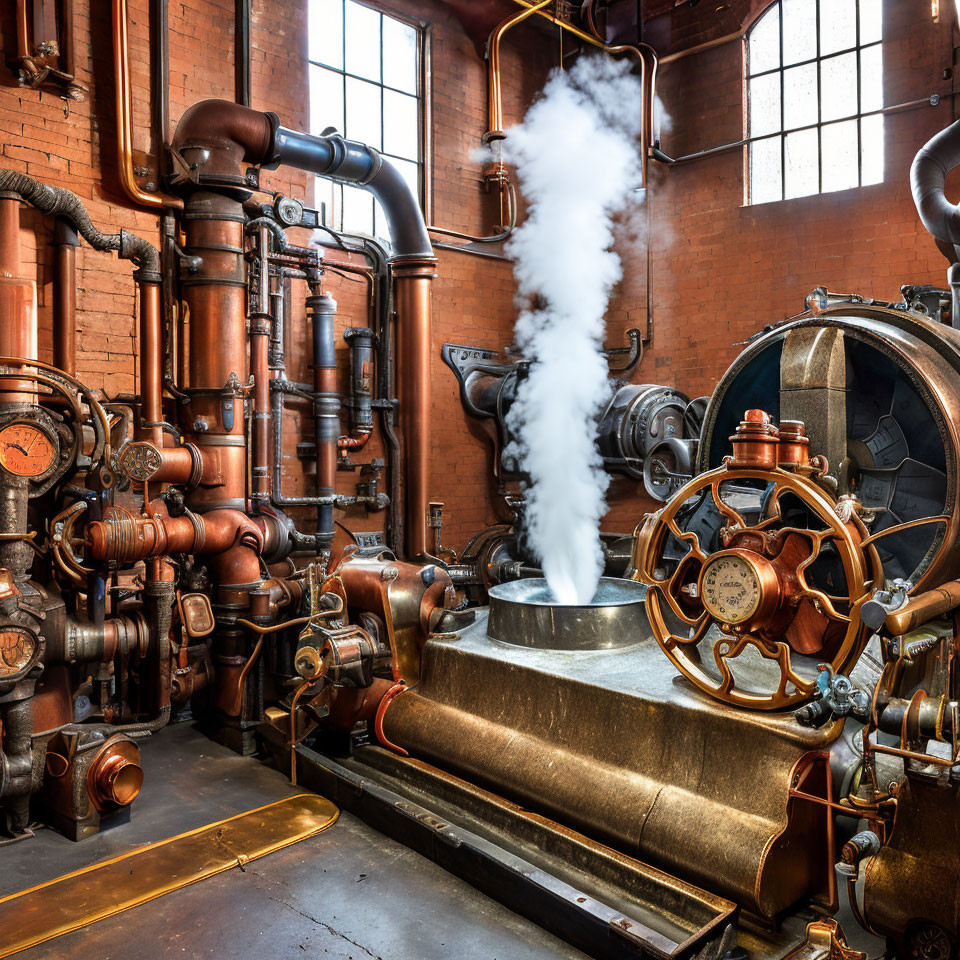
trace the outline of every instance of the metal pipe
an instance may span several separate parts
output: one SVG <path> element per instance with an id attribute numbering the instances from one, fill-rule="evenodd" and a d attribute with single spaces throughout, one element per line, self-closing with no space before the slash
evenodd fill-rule
<path id="1" fill-rule="evenodd" d="M 118 168 L 121 186 L 125 194 L 135 203 L 152 208 L 172 207 L 183 209 L 183 201 L 159 192 L 149 193 L 141 189 L 135 178 L 133 170 L 132 117 L 132 93 L 129 62 L 127 0 L 113 0 L 112 15 L 115 95 L 117 131 Z"/>
<path id="2" fill-rule="evenodd" d="M 918 152 L 912 164 L 910 175 L 912 193 L 917 210 L 924 227 L 939 241 L 954 248 L 952 260 L 956 261 L 960 254 L 960 209 L 946 198 L 944 186 L 947 173 L 960 164 L 960 121 L 956 121 L 932 137 Z"/>
<path id="3" fill-rule="evenodd" d="M 235 0 L 235 50 L 234 54 L 235 72 L 235 101 L 249 108 L 251 95 L 250 72 L 250 0 Z"/>
<path id="4" fill-rule="evenodd" d="M 67 220 L 58 217 L 55 223 L 53 241 L 55 248 L 55 257 L 53 295 L 53 327 L 54 365 L 72 376 L 76 376 L 76 253 L 80 241 L 74 228 Z"/>
<path id="5" fill-rule="evenodd" d="M 35 282 L 23 276 L 20 240 L 20 201 L 15 194 L 0 195 L 0 318 L 0 355 L 34 360 L 38 355 L 37 296 Z M 0 401 L 7 403 L 34 403 L 36 396 L 35 389 L 28 380 L 2 378 L 0 382 Z"/>
<path id="6" fill-rule="evenodd" d="M 318 498 L 332 498 L 335 492 L 338 440 L 340 433 L 339 411 L 340 399 L 337 389 L 337 372 L 335 352 L 334 327 L 337 304 L 329 293 L 309 295 L 306 302 L 307 316 L 313 331 L 314 425 L 317 494 Z M 317 507 L 317 546 L 322 551 L 329 551 L 334 535 L 333 503 L 324 503 Z"/>
<path id="7" fill-rule="evenodd" d="M 417 263 L 394 264 L 397 317 L 405 319 L 406 329 L 402 328 L 397 362 L 405 483 L 405 540 L 407 556 L 411 559 L 428 554 L 428 517 L 431 440 L 430 422 L 431 412 L 430 380 L 431 336 L 431 285 L 435 275 L 433 261 Z"/>
<path id="8" fill-rule="evenodd" d="M 376 196 L 388 220 L 393 251 L 390 259 L 397 285 L 397 313 L 402 355 L 421 366 L 415 370 L 405 370 L 400 392 L 401 410 L 418 412 L 402 414 L 411 428 L 406 437 L 407 516 L 412 520 L 406 550 L 411 557 L 426 552 L 427 481 L 430 447 L 428 417 L 431 406 L 430 388 L 431 324 L 429 286 L 434 274 L 435 258 L 417 198 L 397 169 L 370 147 L 335 136 L 314 136 L 281 127 L 277 117 L 221 100 L 205 100 L 188 109 L 179 122 L 171 149 L 183 160 L 180 183 L 206 184 L 227 191 L 247 182 L 244 164 L 288 164 L 320 175 L 362 186 Z M 207 343 L 224 344 L 222 338 L 210 338 Z"/>
<path id="9" fill-rule="evenodd" d="M 488 129 L 482 140 L 486 142 L 504 139 L 506 135 L 503 131 L 500 50 L 500 44 L 505 33 L 534 14 L 553 4 L 553 0 L 541 0 L 533 5 L 524 5 L 524 8 L 500 22 L 493 30 L 488 40 L 487 52 L 488 64 Z"/>
<path id="10" fill-rule="evenodd" d="M 140 306 L 140 415 L 135 432 L 138 440 L 147 440 L 157 447 L 162 447 L 164 440 L 162 425 L 163 421 L 162 404 L 162 368 L 163 346 L 161 306 L 161 285 L 159 281 L 138 283 Z"/>

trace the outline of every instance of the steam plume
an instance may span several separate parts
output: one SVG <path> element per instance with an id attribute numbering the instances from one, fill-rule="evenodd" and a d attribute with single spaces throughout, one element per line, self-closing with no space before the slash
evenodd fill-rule
<path id="1" fill-rule="evenodd" d="M 507 421 L 518 439 L 520 461 L 530 477 L 526 513 L 529 536 L 557 602 L 567 604 L 590 602 L 604 567 L 598 532 L 608 480 L 596 446 L 596 419 L 609 393 L 607 364 L 601 352 L 606 305 L 613 287 L 621 276 L 621 261 L 612 248 L 615 215 L 637 203 L 636 189 L 641 185 L 641 159 L 637 139 L 641 131 L 643 98 L 640 81 L 629 73 L 629 64 L 604 57 L 581 57 L 569 72 L 554 72 L 521 125 L 510 130 L 504 144 L 506 158 L 515 165 L 521 190 L 528 205 L 527 217 L 508 243 L 523 308 L 515 324 L 516 341 L 525 355 L 534 359 L 528 376 L 521 384 Z"/>

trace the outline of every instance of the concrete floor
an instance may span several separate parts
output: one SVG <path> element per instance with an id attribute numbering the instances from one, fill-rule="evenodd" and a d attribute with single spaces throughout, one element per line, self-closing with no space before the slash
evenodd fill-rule
<path id="1" fill-rule="evenodd" d="M 187 960 L 212 957 L 234 960 L 290 960 L 298 957 L 337 960 L 543 960 L 553 958 L 581 959 L 584 955 L 493 901 L 412 851 L 390 840 L 344 812 L 336 824 L 321 834 L 231 871 L 16 955 L 23 960 L 91 960 Z M 133 807 L 131 820 L 77 845 L 48 829 L 4 851 L 0 895 L 11 893 L 147 843 L 213 822 L 298 792 L 280 773 L 253 759 L 243 758 L 217 745 L 185 723 L 168 728 L 143 745 L 144 791 Z"/>

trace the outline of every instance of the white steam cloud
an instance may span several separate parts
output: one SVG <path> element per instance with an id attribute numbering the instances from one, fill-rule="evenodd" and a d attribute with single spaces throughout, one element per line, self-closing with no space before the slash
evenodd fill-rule
<path id="1" fill-rule="evenodd" d="M 581 57 L 570 71 L 553 73 L 521 125 L 509 130 L 504 145 L 505 158 L 515 165 L 521 190 L 528 205 L 527 217 L 508 242 L 522 308 L 515 327 L 516 343 L 533 362 L 507 420 L 518 439 L 520 461 L 530 477 L 526 510 L 528 532 L 551 590 L 560 604 L 586 603 L 592 599 L 604 566 L 598 531 L 608 482 L 596 445 L 596 419 L 609 394 L 607 364 L 602 352 L 606 303 L 622 272 L 620 259 L 613 250 L 615 216 L 640 202 L 641 158 L 638 140 L 642 125 L 643 99 L 640 81 L 629 72 L 629 63 L 604 57 Z"/>

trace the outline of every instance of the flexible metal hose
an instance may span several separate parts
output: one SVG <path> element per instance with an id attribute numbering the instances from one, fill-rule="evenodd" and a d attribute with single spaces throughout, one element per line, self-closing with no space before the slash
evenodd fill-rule
<path id="1" fill-rule="evenodd" d="M 95 227 L 79 197 L 64 188 L 51 186 L 19 172 L 0 168 L 0 193 L 12 193 L 46 215 L 63 217 L 71 222 L 81 236 L 95 249 L 103 251 L 116 251 L 121 258 L 134 262 L 137 267 L 133 278 L 142 282 L 160 282 L 159 255 L 157 248 L 144 239 L 121 230 L 118 234 L 105 234 Z"/>

